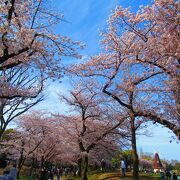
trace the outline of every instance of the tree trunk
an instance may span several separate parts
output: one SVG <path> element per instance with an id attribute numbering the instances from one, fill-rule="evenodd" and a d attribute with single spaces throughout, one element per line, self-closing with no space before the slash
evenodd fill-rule
<path id="1" fill-rule="evenodd" d="M 88 166 L 88 154 L 87 152 L 84 156 L 83 154 L 81 165 L 81 172 L 82 170 L 81 175 L 81 179 L 84 180 L 88 180 L 87 174 Z"/>
<path id="2" fill-rule="evenodd" d="M 22 142 L 21 150 L 20 155 L 20 156 L 19 160 L 18 165 L 17 178 L 19 178 L 20 172 L 22 168 L 23 164 L 25 160 L 24 155 L 24 142 Z"/>
<path id="3" fill-rule="evenodd" d="M 40 165 L 41 169 L 44 168 L 44 163 L 45 159 L 44 161 L 44 156 L 41 157 L 41 161 Z"/>
<path id="4" fill-rule="evenodd" d="M 3 132 L 4 132 L 2 128 L 0 128 L 0 141 L 1 143 Z"/>
<path id="5" fill-rule="evenodd" d="M 20 174 L 20 173 L 25 160 L 22 156 L 19 160 L 18 166 L 17 177 L 18 179 Z"/>
<path id="6" fill-rule="evenodd" d="M 33 175 L 33 171 L 35 162 L 35 158 L 33 156 L 32 161 L 32 162 L 29 173 L 29 179 L 31 180 Z"/>
<path id="7" fill-rule="evenodd" d="M 82 162 L 82 158 L 79 158 L 78 161 L 78 176 L 80 177 L 82 172 L 81 167 Z"/>
<path id="8" fill-rule="evenodd" d="M 0 98 L 0 142 L 2 139 L 3 134 L 6 129 L 7 124 L 4 118 L 3 113 L 4 108 L 5 104 L 5 101 L 4 100 Z"/>
<path id="9" fill-rule="evenodd" d="M 0 114 L 0 124 L 1 122 L 0 131 L 0 142 L 3 138 L 3 135 L 6 129 L 7 125 L 7 122 L 6 124 L 4 118 L 2 114 Z"/>
<path id="10" fill-rule="evenodd" d="M 137 151 L 136 144 L 136 135 L 135 122 L 134 124 L 135 120 L 135 117 L 131 117 L 131 132 L 132 140 L 131 138 L 132 142 L 132 147 L 133 163 L 133 179 L 135 180 L 139 180 L 139 163 Z"/>

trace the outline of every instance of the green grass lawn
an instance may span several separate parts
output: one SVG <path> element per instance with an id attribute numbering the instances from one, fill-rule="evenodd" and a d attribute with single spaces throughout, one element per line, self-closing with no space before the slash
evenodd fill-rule
<path id="1" fill-rule="evenodd" d="M 132 173 L 128 172 L 127 174 L 126 172 L 126 177 L 122 179 L 121 176 L 120 172 L 116 171 L 118 172 L 108 172 L 104 173 L 100 172 L 95 172 L 96 171 L 92 172 L 89 172 L 88 175 L 88 180 L 131 180 L 132 178 Z M 160 176 L 157 174 L 147 174 L 143 173 L 145 174 L 140 173 L 140 180 L 160 180 Z M 79 177 L 67 176 L 69 177 L 62 177 L 61 180 L 81 180 L 81 178 Z M 21 180 L 30 180 L 28 177 L 24 177 L 22 176 L 18 179 Z M 36 180 L 37 179 L 32 179 L 32 180 Z"/>
<path id="2" fill-rule="evenodd" d="M 28 180 L 28 178 L 26 177 L 21 177 L 17 180 Z"/>
<path id="3" fill-rule="evenodd" d="M 91 180 L 118 180 L 122 179 L 121 176 L 120 172 L 111 172 L 103 173 L 92 172 L 88 173 L 88 179 Z M 159 175 L 151 174 L 140 174 L 140 180 L 159 180 L 160 178 L 160 176 Z M 81 178 L 77 177 L 66 177 L 65 179 L 65 177 L 61 180 L 81 180 Z M 128 180 L 132 179 L 132 175 L 131 173 L 127 173 L 127 176 L 122 180 Z"/>

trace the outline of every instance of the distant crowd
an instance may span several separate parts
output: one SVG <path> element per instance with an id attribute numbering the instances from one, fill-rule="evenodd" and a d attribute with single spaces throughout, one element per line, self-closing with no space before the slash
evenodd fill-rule
<path id="1" fill-rule="evenodd" d="M 38 180 L 53 180 L 53 179 L 55 176 L 57 180 L 61 180 L 60 179 L 64 173 L 65 177 L 66 176 L 69 174 L 73 174 L 75 177 L 77 174 L 77 169 L 75 168 L 66 167 L 64 168 L 60 167 L 62 168 L 58 168 L 52 167 L 54 168 L 42 168 L 39 174 Z"/>
<path id="2" fill-rule="evenodd" d="M 161 180 L 177 180 L 178 179 L 176 173 L 175 172 L 171 172 L 167 170 L 168 171 L 163 172 L 165 171 L 161 171 L 160 173 L 161 177 Z"/>
<path id="3" fill-rule="evenodd" d="M 78 175 L 78 168 L 74 166 L 70 167 L 59 167 L 51 166 L 49 167 L 43 168 L 38 171 L 37 179 L 40 180 L 52 180 L 55 178 L 58 180 L 60 180 L 63 175 L 67 176 L 68 175 L 70 174 L 75 176 Z M 17 176 L 17 169 L 15 163 L 9 170 L 5 170 L 2 176 L 0 176 L 0 180 L 16 180 Z M 161 170 L 160 172 L 161 180 L 178 180 L 178 177 L 176 173 L 167 170 L 165 171 Z M 123 159 L 121 159 L 120 164 L 121 174 L 122 178 L 126 176 L 127 166 L 127 164 L 125 160 Z M 101 162 L 101 171 L 104 172 L 108 171 L 108 165 L 104 159 L 102 159 Z"/>

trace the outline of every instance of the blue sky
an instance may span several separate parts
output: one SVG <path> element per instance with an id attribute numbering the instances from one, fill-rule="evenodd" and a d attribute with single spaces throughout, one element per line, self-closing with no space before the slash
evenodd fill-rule
<path id="1" fill-rule="evenodd" d="M 71 37 L 74 41 L 75 40 L 81 41 L 86 44 L 86 48 L 81 53 L 86 57 L 96 54 L 100 51 L 100 46 L 99 41 L 100 39 L 98 31 L 106 28 L 106 21 L 112 9 L 119 5 L 126 7 L 131 6 L 132 10 L 136 11 L 140 4 L 144 4 L 145 5 L 153 1 L 147 0 L 60 0 L 56 0 L 56 5 L 60 10 L 64 14 L 65 18 L 69 23 L 63 22 L 58 26 L 57 32 Z M 180 160 L 179 149 L 180 151 L 180 144 L 177 144 L 175 141 L 171 143 L 169 141 L 172 134 L 168 132 L 168 129 L 160 127 L 153 127 L 148 128 L 152 131 L 152 137 L 140 136 L 138 138 L 138 149 L 142 148 L 144 152 L 154 153 L 155 151 L 159 151 L 160 158 L 167 159 L 176 159 Z M 47 90 L 48 98 L 43 103 L 39 104 L 38 108 L 51 110 L 51 111 L 63 113 L 69 109 L 62 103 L 60 103 L 57 97 L 57 93 L 67 93 L 69 86 L 67 80 L 68 79 L 64 79 L 61 84 L 55 83 L 51 83 Z"/>
<path id="2" fill-rule="evenodd" d="M 75 40 L 81 41 L 85 43 L 86 44 L 86 48 L 83 52 L 87 55 L 91 55 L 97 53 L 100 49 L 98 45 L 99 45 L 99 39 L 100 41 L 99 32 L 97 31 L 105 29 L 106 25 L 106 21 L 108 18 L 111 12 L 116 6 L 120 5 L 124 7 L 128 7 L 131 6 L 131 9 L 135 11 L 138 9 L 139 5 L 146 5 L 147 3 L 151 3 L 151 0 L 60 0 L 56 0 L 57 5 L 61 12 L 64 14 L 65 18 L 69 23 L 61 23 L 59 26 L 58 32 L 65 34 L 71 37 Z"/>

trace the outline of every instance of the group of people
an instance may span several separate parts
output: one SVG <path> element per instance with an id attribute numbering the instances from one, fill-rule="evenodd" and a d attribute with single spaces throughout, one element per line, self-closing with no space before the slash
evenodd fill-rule
<path id="1" fill-rule="evenodd" d="M 0 180 L 16 180 L 17 176 L 17 171 L 15 163 L 12 168 L 10 170 L 4 171 L 4 172 L 3 176 L 0 176 Z"/>
<path id="2" fill-rule="evenodd" d="M 57 180 L 61 180 L 60 179 L 63 173 L 63 169 L 61 168 L 53 169 L 49 169 L 43 168 L 42 170 L 41 168 L 39 180 L 53 180 L 54 176 L 56 176 Z"/>
<path id="3" fill-rule="evenodd" d="M 39 175 L 38 180 L 53 180 L 54 177 L 56 180 L 60 180 L 64 173 L 65 177 L 66 176 L 70 174 L 72 175 L 72 173 L 75 177 L 77 175 L 77 171 L 78 171 L 76 167 L 66 167 L 62 168 L 64 167 L 58 168 L 53 167 L 49 168 L 43 168 L 39 171 Z"/>
<path id="4" fill-rule="evenodd" d="M 161 171 L 160 173 L 161 177 L 161 180 L 177 180 L 177 176 L 175 172 L 171 173 L 170 171 L 166 171 L 166 172 Z"/>
<path id="5" fill-rule="evenodd" d="M 176 173 L 175 172 L 171 173 L 170 171 L 166 171 L 164 172 L 160 172 L 161 178 L 161 180 L 177 180 L 178 179 Z M 121 176 L 124 177 L 126 176 L 126 172 L 127 166 L 126 162 L 123 160 L 122 159 L 120 163 L 121 165 Z"/>

